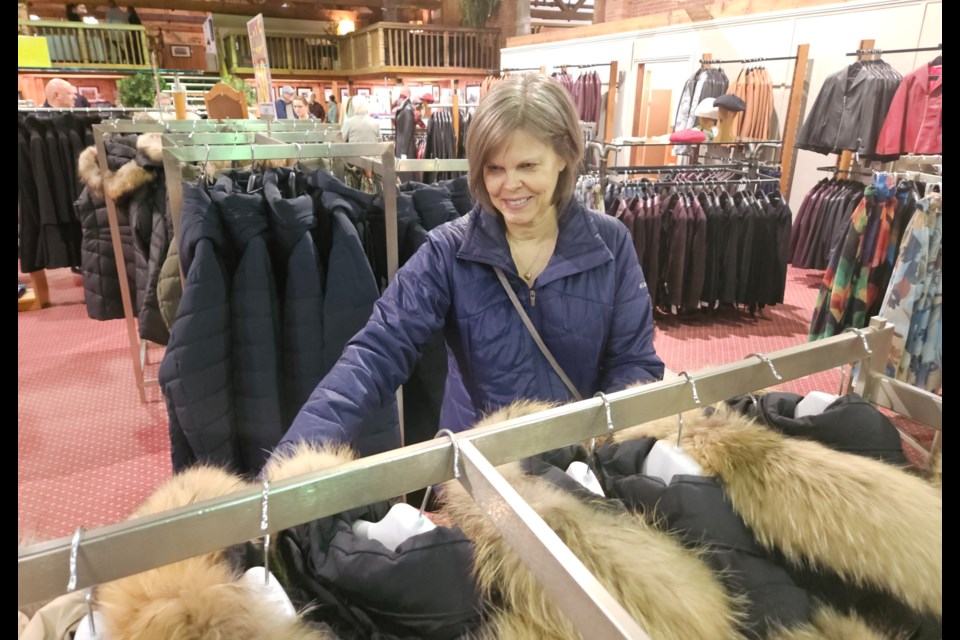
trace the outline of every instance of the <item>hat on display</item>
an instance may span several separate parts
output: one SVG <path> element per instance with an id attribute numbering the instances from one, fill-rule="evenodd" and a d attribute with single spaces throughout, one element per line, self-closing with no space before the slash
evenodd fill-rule
<path id="1" fill-rule="evenodd" d="M 420 98 L 420 100 L 424 103 L 431 104 L 435 102 L 435 100 L 432 94 L 430 93 L 424 93 Z"/>
<path id="2" fill-rule="evenodd" d="M 704 142 L 706 139 L 706 135 L 703 131 L 696 129 L 686 129 L 672 133 L 669 138 L 671 143 L 695 143 Z"/>
<path id="3" fill-rule="evenodd" d="M 743 99 L 733 94 L 726 94 L 715 98 L 714 103 L 715 107 L 719 108 L 723 108 L 729 111 L 740 112 L 745 111 L 746 105 Z"/>
<path id="4" fill-rule="evenodd" d="M 707 118 L 717 120 L 719 119 L 719 111 L 715 104 L 715 98 L 706 98 L 700 102 L 695 111 L 695 117 Z"/>

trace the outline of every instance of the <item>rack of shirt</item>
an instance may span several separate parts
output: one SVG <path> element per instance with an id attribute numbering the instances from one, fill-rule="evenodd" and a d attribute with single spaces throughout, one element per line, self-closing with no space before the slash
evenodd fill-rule
<path id="1" fill-rule="evenodd" d="M 705 64 L 686 80 L 681 92 L 674 121 L 674 130 L 679 131 L 692 128 L 697 125 L 696 108 L 705 98 L 716 98 L 728 92 L 729 84 L 729 79 L 722 68 L 708 65 L 710 61 L 706 59 Z"/>
<path id="2" fill-rule="evenodd" d="M 835 236 L 811 321 L 809 339 L 814 340 L 834 335 L 848 328 L 863 328 L 871 316 L 879 312 L 895 266 L 905 231 L 914 214 L 918 198 L 915 185 L 912 181 L 898 180 L 896 175 L 881 173 L 875 175 L 872 184 L 865 188 L 852 213 Z"/>
<path id="3" fill-rule="evenodd" d="M 839 244 L 839 239 L 845 232 L 853 212 L 863 197 L 864 185 L 857 180 L 824 178 L 813 187 L 805 196 L 793 224 L 789 250 L 791 264 L 795 267 L 809 269 L 827 269 L 833 249 Z"/>
<path id="4" fill-rule="evenodd" d="M 879 135 L 876 151 L 877 155 L 887 158 L 898 157 L 903 154 L 942 154 L 942 128 L 943 116 L 942 93 L 942 55 L 937 57 L 904 77 L 892 100 Z"/>
<path id="5" fill-rule="evenodd" d="M 442 109 L 434 109 L 429 119 L 424 146 L 419 158 L 424 159 L 454 159 L 465 158 L 465 149 L 464 145 L 469 128 L 471 117 L 469 111 L 459 110 L 459 118 L 460 134 L 458 139 L 454 130 L 452 110 Z M 443 180 L 449 180 L 457 177 L 462 174 L 452 172 L 432 172 L 424 175 L 423 181 L 428 183 Z"/>
<path id="6" fill-rule="evenodd" d="M 736 95 L 745 101 L 746 109 L 735 115 L 734 130 L 739 137 L 765 140 L 779 138 L 777 115 L 773 105 L 773 84 L 769 73 L 765 66 L 749 65 L 742 68 L 736 80 L 729 85 L 729 93 Z"/>
<path id="7" fill-rule="evenodd" d="M 737 442 L 756 456 L 718 471 L 720 478 L 696 478 L 698 490 L 712 495 L 720 506 L 729 494 L 724 520 L 750 543 L 730 549 L 729 541 L 711 538 L 710 549 L 644 517 L 628 485 L 647 487 L 641 473 L 625 475 L 604 454 L 635 460 L 656 438 L 653 433 L 624 431 L 624 425 L 670 417 L 698 406 L 750 392 L 771 383 L 771 367 L 786 381 L 863 358 L 865 347 L 880 353 L 889 347 L 890 328 L 878 321 L 862 338 L 850 334 L 768 355 L 770 365 L 754 358 L 700 372 L 700 396 L 681 377 L 636 388 L 609 402 L 608 415 L 628 417 L 618 422 L 603 419 L 605 398 L 459 434 L 435 443 L 350 462 L 347 454 L 327 451 L 327 456 L 291 470 L 280 460 L 269 471 L 270 485 L 244 483 L 230 474 L 207 469 L 208 475 L 178 476 L 181 486 L 199 488 L 173 502 L 154 500 L 135 520 L 22 550 L 18 558 L 18 605 L 63 594 L 71 554 L 75 559 L 70 586 L 86 590 L 98 581 L 113 582 L 99 591 L 104 615 L 118 615 L 126 589 L 134 585 L 116 583 L 136 574 L 137 585 L 159 585 L 165 575 L 174 587 L 163 603 L 175 609 L 199 586 L 233 592 L 260 603 L 262 596 L 236 585 L 230 561 L 243 565 L 259 562 L 246 546 L 229 553 L 209 553 L 275 532 L 272 566 L 282 563 L 293 596 L 315 593 L 331 606 L 313 607 L 316 620 L 344 623 L 334 630 L 367 637 L 428 637 L 427 623 L 448 637 L 486 630 L 491 636 L 506 637 L 509 624 L 572 625 L 567 633 L 608 638 L 642 637 L 646 630 L 676 637 L 720 638 L 745 633 L 752 623 L 796 627 L 802 635 L 813 622 L 818 587 L 796 577 L 810 563 L 822 573 L 840 572 L 836 594 L 864 586 L 889 593 L 891 606 L 906 596 L 895 578 L 902 569 L 924 587 L 922 604 L 913 604 L 922 613 L 942 614 L 942 558 L 916 560 L 911 543 L 941 548 L 942 526 L 921 516 L 916 523 L 899 511 L 913 503 L 938 514 L 938 492 L 888 464 L 780 433 L 808 434 L 811 428 L 773 416 L 772 428 L 724 411 L 719 418 L 688 414 L 690 430 L 710 432 L 719 459 L 737 460 Z M 770 549 L 763 550 L 753 536 L 767 530 L 736 491 L 744 476 L 728 476 L 726 468 L 758 473 L 754 486 L 764 499 L 787 489 L 795 495 L 816 496 L 817 483 L 829 472 L 836 493 L 864 486 L 863 477 L 875 482 L 848 510 L 812 498 L 809 506 L 817 516 L 795 514 L 805 532 L 812 526 L 834 561 L 824 562 L 810 544 L 788 545 L 793 526 L 769 539 Z M 458 499 L 449 505 L 453 527 L 441 526 L 411 538 L 395 550 L 361 538 L 350 526 L 358 517 L 384 518 L 382 503 L 401 492 L 462 477 L 462 488 L 456 482 L 445 486 Z M 584 494 L 562 479 L 562 461 L 581 453 L 569 445 L 611 431 L 617 442 L 582 457 L 597 458 L 604 485 L 625 502 L 595 509 L 604 497 L 579 498 Z M 209 584 L 192 584 L 171 565 L 192 557 L 191 565 L 213 576 L 207 565 L 223 568 Z M 865 558 L 856 541 L 865 527 L 883 544 L 882 559 Z M 758 565 L 776 571 L 777 598 L 764 597 L 771 584 L 756 573 Z M 219 626 L 230 622 L 223 609 L 211 610 L 193 601 L 194 610 L 202 618 L 219 616 Z M 523 598 L 495 598 L 512 580 L 521 580 Z M 782 546 L 798 555 L 794 563 L 776 564 L 772 558 Z M 788 476 L 770 479 L 765 450 Z M 482 598 L 473 576 L 485 572 L 491 599 Z M 908 408 L 928 401 L 918 390 L 906 395 Z M 907 504 L 888 500 L 894 487 L 910 497 Z M 727 615 L 734 597 L 748 616 Z M 552 452 L 510 467 L 494 467 L 543 452 Z M 682 444 L 693 455 L 705 453 L 687 437 Z M 835 559 L 854 562 L 855 579 Z M 639 597 L 668 590 L 676 599 Z M 840 408 L 856 411 L 862 403 L 850 398 Z M 880 433 L 860 420 L 858 433 Z M 778 608 L 785 600 L 802 602 L 798 608 Z M 489 621 L 477 611 L 496 605 Z M 650 425 L 670 438 L 665 422 Z M 218 599 L 244 613 L 237 600 Z M 778 510 L 798 508 L 772 499 Z M 639 564 L 625 564 L 623 557 L 639 556 Z M 198 482 L 202 478 L 217 478 L 220 484 Z M 731 562 L 750 571 L 730 571 Z M 519 637 L 538 637 L 546 633 L 520 633 Z M 433 567 L 424 581 L 424 562 Z M 866 385 L 870 395 L 882 385 Z"/>
<path id="8" fill-rule="evenodd" d="M 783 302 L 791 213 L 787 203 L 778 192 L 767 194 L 756 187 L 778 183 L 776 178 L 743 178 L 743 167 L 734 165 L 702 171 L 672 172 L 663 169 L 657 181 L 609 183 L 604 193 L 604 205 L 607 213 L 621 220 L 629 228 L 654 306 L 671 313 L 727 304 L 742 305 L 752 312 L 765 306 Z M 655 173 L 655 168 L 636 168 L 637 173 Z"/>

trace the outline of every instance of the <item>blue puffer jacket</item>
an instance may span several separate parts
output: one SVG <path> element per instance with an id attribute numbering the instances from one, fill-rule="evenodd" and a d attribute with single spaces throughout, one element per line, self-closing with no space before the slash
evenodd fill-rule
<path id="1" fill-rule="evenodd" d="M 281 445 L 303 440 L 351 442 L 356 440 L 363 415 L 393 400 L 395 390 L 408 378 L 420 350 L 432 335 L 443 328 L 448 348 L 449 371 L 441 415 L 441 426 L 456 431 L 471 427 L 482 415 L 520 398 L 559 401 L 569 401 L 570 393 L 542 355 L 501 286 L 492 266 L 503 269 L 549 349 L 583 396 L 619 389 L 632 383 L 660 379 L 664 366 L 654 351 L 652 311 L 649 294 L 629 235 L 621 222 L 570 203 L 562 215 L 555 253 L 531 290 L 517 275 L 499 217 L 484 212 L 479 205 L 464 217 L 435 229 L 377 302 L 367 326 L 352 339 L 334 369 L 322 380 L 287 432 Z"/>

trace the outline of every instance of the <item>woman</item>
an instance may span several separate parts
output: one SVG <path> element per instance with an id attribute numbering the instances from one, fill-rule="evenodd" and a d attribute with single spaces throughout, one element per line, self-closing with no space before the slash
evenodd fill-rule
<path id="1" fill-rule="evenodd" d="M 335 95 L 331 93 L 328 99 L 327 107 L 326 120 L 327 123 L 339 123 L 338 105 L 337 104 Z"/>
<path id="2" fill-rule="evenodd" d="M 337 364 L 320 383 L 285 436 L 281 447 L 301 440 L 350 443 L 358 437 L 357 426 L 365 415 L 391 401 L 397 388 L 406 381 L 424 344 L 441 329 L 447 341 L 449 369 L 439 424 L 454 431 L 470 428 L 482 415 L 521 398 L 564 402 L 574 397 L 539 348 L 500 281 L 499 270 L 561 368 L 582 397 L 661 378 L 664 366 L 654 351 L 651 302 L 627 229 L 616 219 L 587 210 L 571 198 L 583 147 L 577 112 L 566 90 L 556 81 L 533 73 L 500 81 L 476 110 L 468 135 L 469 184 L 477 205 L 469 214 L 431 231 L 427 241 L 398 273 L 376 305 L 368 324 L 350 341 Z"/>
<path id="3" fill-rule="evenodd" d="M 314 119 L 314 117 L 310 110 L 305 98 L 301 96 L 296 96 L 292 102 L 292 106 L 296 119 L 305 120 L 309 120 Z"/>
<path id="4" fill-rule="evenodd" d="M 354 109 L 354 114 L 346 119 L 342 127 L 342 137 L 344 142 L 356 142 L 375 143 L 381 141 L 379 122 L 369 115 L 369 106 L 365 100 L 359 97 L 354 97 L 352 102 Z"/>

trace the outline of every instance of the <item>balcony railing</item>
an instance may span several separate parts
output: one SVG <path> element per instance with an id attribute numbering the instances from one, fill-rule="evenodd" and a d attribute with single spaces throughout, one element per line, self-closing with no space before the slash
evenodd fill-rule
<path id="1" fill-rule="evenodd" d="M 485 70 L 499 68 L 500 32 L 494 29 L 469 29 L 413 25 L 398 23 L 379 23 L 346 36 L 341 42 L 341 56 L 343 69 L 372 69 L 380 67 L 447 68 Z"/>
<path id="2" fill-rule="evenodd" d="M 279 75 L 301 75 L 314 74 L 318 71 L 371 72 L 392 68 L 475 70 L 495 69 L 499 67 L 500 31 L 492 29 L 467 29 L 412 25 L 400 23 L 380 23 L 343 37 L 297 33 L 268 33 L 267 40 L 271 71 Z M 234 73 L 249 74 L 253 72 L 249 40 L 245 32 L 221 30 L 223 49 L 228 55 L 228 65 Z"/>
<path id="3" fill-rule="evenodd" d="M 75 22 L 18 20 L 19 32 L 46 38 L 51 62 L 54 67 L 69 68 L 73 67 L 102 69 L 133 70 L 150 69 L 146 32 L 143 26 L 108 24 L 89 25 Z"/>
<path id="4" fill-rule="evenodd" d="M 293 75 L 326 70 L 336 70 L 340 68 L 339 51 L 339 43 L 336 37 L 319 34 L 289 33 L 278 33 L 274 32 L 267 35 L 267 46 L 271 72 L 275 74 Z M 221 31 L 223 49 L 228 57 L 228 66 L 236 73 L 254 73 L 249 38 L 245 32 L 235 32 Z"/>

